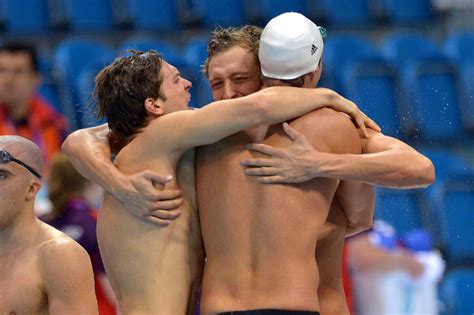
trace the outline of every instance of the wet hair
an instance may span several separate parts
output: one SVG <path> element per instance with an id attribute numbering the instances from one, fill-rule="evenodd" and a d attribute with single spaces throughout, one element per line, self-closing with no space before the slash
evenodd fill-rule
<path id="1" fill-rule="evenodd" d="M 0 45 L 0 53 L 20 54 L 24 54 L 28 56 L 30 58 L 31 64 L 31 69 L 35 72 L 39 72 L 39 65 L 37 53 L 36 48 L 32 45 L 27 44 L 19 42 L 7 42 L 7 43 Z"/>
<path id="2" fill-rule="evenodd" d="M 249 50 L 254 57 L 256 63 L 260 68 L 260 64 L 258 56 L 260 36 L 262 32 L 262 28 L 250 25 L 247 25 L 239 28 L 233 27 L 225 28 L 219 27 L 214 30 L 211 37 L 208 41 L 207 46 L 208 56 L 201 70 L 207 79 L 209 75 L 208 70 L 210 59 L 217 54 L 226 51 L 235 46 L 240 46 Z"/>
<path id="3" fill-rule="evenodd" d="M 268 86 L 272 86 L 284 84 L 285 85 L 295 87 L 302 87 L 304 84 L 305 77 L 311 73 L 312 72 L 310 72 L 293 79 L 281 79 L 271 78 L 264 76 L 261 72 L 260 78 L 263 83 Z M 318 68 L 321 67 L 322 62 L 321 58 L 318 64 Z"/>
<path id="4" fill-rule="evenodd" d="M 53 206 L 53 214 L 60 215 L 69 200 L 80 195 L 89 181 L 80 175 L 73 166 L 68 157 L 62 153 L 58 153 L 53 157 L 50 169 L 48 183 L 48 196 Z"/>
<path id="5" fill-rule="evenodd" d="M 156 99 L 160 98 L 164 100 L 166 99 L 164 95 L 160 93 L 160 89 L 163 79 L 159 74 L 162 66 L 163 61 L 162 57 L 158 52 L 151 50 L 146 52 L 130 50 L 128 56 L 118 58 L 112 63 L 99 72 L 95 79 L 95 89 L 93 95 L 96 102 L 98 119 L 106 118 L 108 122 L 110 130 L 109 139 L 112 151 L 116 153 L 133 139 L 135 135 L 141 131 L 148 123 L 148 115 L 143 102 L 148 98 Z"/>
<path id="6" fill-rule="evenodd" d="M 289 80 L 281 79 L 269 78 L 261 74 L 261 80 L 265 85 L 270 86 L 280 85 L 283 84 L 288 86 L 297 87 L 302 87 L 304 84 L 304 77 L 309 74 L 305 74 L 293 79 L 287 79 Z"/>

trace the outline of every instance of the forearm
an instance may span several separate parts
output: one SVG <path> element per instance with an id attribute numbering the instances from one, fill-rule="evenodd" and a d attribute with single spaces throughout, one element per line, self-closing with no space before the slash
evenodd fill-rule
<path id="1" fill-rule="evenodd" d="M 394 188 L 414 188 L 425 187 L 434 181 L 434 169 L 430 160 L 419 154 L 410 150 L 396 149 L 377 153 L 357 155 L 351 154 L 340 155 L 323 153 L 317 153 L 326 155 L 322 160 L 320 155 L 317 159 L 319 161 L 324 160 L 323 164 L 316 167 L 309 167 L 310 171 L 315 173 L 314 177 L 324 177 L 335 178 L 345 180 L 352 180 L 361 181 L 373 185 Z"/>
<path id="2" fill-rule="evenodd" d="M 108 133 L 108 125 L 103 125 L 94 128 L 78 130 L 67 137 L 62 147 L 63 152 L 69 157 L 72 163 L 79 173 L 86 178 L 97 183 L 107 191 L 111 193 L 114 186 L 115 181 L 121 174 L 112 163 L 111 158 L 111 153 L 107 137 Z"/>
<path id="3" fill-rule="evenodd" d="M 313 89 L 287 88 L 281 87 L 279 88 L 270 88 L 262 90 L 262 94 L 265 98 L 264 104 L 266 105 L 262 119 L 262 124 L 273 124 L 278 123 L 304 115 L 312 111 L 340 102 L 344 99 L 334 91 L 323 88 Z"/>

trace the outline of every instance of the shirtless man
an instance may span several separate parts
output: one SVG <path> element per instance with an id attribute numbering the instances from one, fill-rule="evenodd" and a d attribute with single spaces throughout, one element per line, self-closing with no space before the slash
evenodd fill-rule
<path id="1" fill-rule="evenodd" d="M 37 219 L 33 210 L 35 197 L 41 186 L 41 178 L 43 163 L 40 150 L 33 142 L 18 136 L 0 136 L 0 314 L 98 314 L 97 303 L 94 293 L 93 275 L 90 258 L 84 249 L 66 235 Z"/>
<path id="2" fill-rule="evenodd" d="M 434 181 L 434 169 L 431 162 L 412 148 L 398 140 L 369 129 L 370 137 L 361 139 L 363 155 L 346 154 L 338 155 L 317 151 L 303 135 L 290 127 L 285 129 L 293 143 L 285 148 L 276 148 L 263 144 L 253 144 L 249 146 L 250 150 L 269 156 L 271 159 L 260 158 L 244 160 L 241 164 L 252 167 L 246 170 L 247 175 L 257 176 L 260 183 L 301 183 L 320 177 L 362 181 L 366 183 L 396 188 L 406 188 L 425 187 Z M 340 199 L 334 199 L 327 221 L 328 235 L 317 243 L 316 258 L 321 275 L 321 281 L 318 292 L 321 304 L 321 314 L 349 314 L 341 281 L 341 261 L 344 239 L 348 235 L 360 231 L 356 225 L 368 226 L 364 222 L 364 215 L 358 217 L 362 219 L 359 223 L 353 222 L 354 230 L 351 226 L 349 209 L 341 207 Z M 294 48 L 298 40 L 287 26 L 293 25 L 292 31 L 296 32 L 298 25 L 302 25 L 299 35 L 309 32 L 301 22 L 308 20 L 300 14 L 291 13 L 281 15 L 272 20 L 266 28 L 271 24 L 271 32 L 267 32 L 260 43 L 260 59 L 263 73 L 265 69 L 271 78 L 264 78 L 264 84 L 272 86 L 295 84 L 295 80 L 286 80 L 295 56 Z M 311 88 L 317 85 L 306 80 L 298 86 L 305 88 Z M 367 210 L 365 218 L 372 220 L 372 214 Z M 275 67 L 275 65 L 286 65 L 287 69 Z"/>
<path id="3" fill-rule="evenodd" d="M 238 99 L 217 102 L 198 110 L 188 110 L 190 82 L 181 77 L 177 69 L 163 60 L 157 53 L 151 51 L 145 53 L 135 52 L 129 57 L 119 58 L 97 75 L 95 93 L 100 113 L 107 118 L 109 125 L 101 128 L 106 131 L 110 127 L 110 140 L 113 150 L 117 155 L 115 164 L 122 173 L 131 174 L 147 170 L 174 176 L 165 188 L 176 189 L 179 181 L 187 199 L 179 208 L 180 216 L 165 228 L 160 228 L 132 214 L 128 208 L 111 194 L 106 194 L 99 217 L 98 226 L 98 239 L 105 266 L 120 305 L 121 312 L 125 314 L 186 314 L 191 288 L 200 277 L 200 264 L 203 260 L 200 251 L 201 236 L 192 191 L 187 186 L 194 186 L 192 153 L 181 158 L 185 151 L 196 146 L 212 143 L 243 129 L 262 124 L 270 124 L 296 117 L 327 105 L 353 113 L 358 111 L 354 104 L 327 89 L 311 90 L 302 90 L 291 88 L 279 88 L 269 89 Z M 83 132 L 77 132 L 68 138 L 73 145 Z M 103 177 L 108 171 L 98 167 L 96 177 Z M 103 162 L 105 168 L 113 168 L 105 156 Z M 158 189 L 163 189 L 166 185 L 160 185 Z"/>

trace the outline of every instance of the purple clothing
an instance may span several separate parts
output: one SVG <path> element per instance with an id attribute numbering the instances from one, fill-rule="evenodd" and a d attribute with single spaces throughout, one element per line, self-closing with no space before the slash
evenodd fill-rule
<path id="1" fill-rule="evenodd" d="M 41 220 L 68 235 L 82 246 L 88 253 L 91 259 L 94 273 L 101 272 L 105 272 L 101 259 L 97 242 L 96 227 L 97 219 L 96 221 L 95 211 L 89 207 L 86 203 L 78 199 L 72 199 L 67 203 L 60 216 L 56 218 L 52 218 L 48 215 L 40 218 Z"/>

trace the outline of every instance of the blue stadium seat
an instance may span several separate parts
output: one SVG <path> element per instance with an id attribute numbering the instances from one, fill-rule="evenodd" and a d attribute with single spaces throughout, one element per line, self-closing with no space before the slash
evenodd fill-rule
<path id="1" fill-rule="evenodd" d="M 345 96 L 353 101 L 368 115 L 378 123 L 384 133 L 391 136 L 400 137 L 400 118 L 398 113 L 399 103 L 403 102 L 400 96 L 400 88 L 398 83 L 396 71 L 382 58 L 374 56 L 375 57 L 362 58 L 347 65 L 343 73 L 342 91 Z"/>
<path id="2" fill-rule="evenodd" d="M 321 0 L 322 4 L 324 8 L 328 22 L 333 28 L 344 26 L 366 26 L 372 23 L 371 17 L 369 13 L 369 9 L 368 0 Z"/>
<path id="3" fill-rule="evenodd" d="M 474 38 L 474 32 L 463 32 L 459 31 L 450 34 L 444 44 L 444 53 L 455 63 L 456 63 L 461 74 L 461 82 L 463 89 L 464 102 L 461 105 L 461 111 L 464 124 L 468 130 L 474 131 L 474 115 L 471 114 L 474 112 Z"/>
<path id="4" fill-rule="evenodd" d="M 175 45 L 171 43 L 166 42 L 153 39 L 143 38 L 136 37 L 138 38 L 131 38 L 122 43 L 118 50 L 118 53 L 121 54 L 130 49 L 144 51 L 151 50 L 155 50 L 162 54 L 165 60 L 176 67 L 181 71 L 181 68 L 185 65 L 182 54 L 181 49 Z"/>
<path id="5" fill-rule="evenodd" d="M 71 30 L 79 32 L 101 32 L 113 30 L 113 17 L 111 4 L 109 0 L 62 0 L 65 1 L 66 14 L 69 24 Z"/>
<path id="6" fill-rule="evenodd" d="M 474 268 L 460 268 L 449 271 L 446 275 L 440 287 L 440 296 L 445 306 L 444 314 L 455 315 L 459 315 L 474 314 L 474 298 L 473 300 L 474 292 Z"/>
<path id="7" fill-rule="evenodd" d="M 446 55 L 450 57 L 453 61 L 462 66 L 466 64 L 474 64 L 474 32 L 462 32 L 460 31 L 451 33 L 447 38 L 444 44 L 444 51 Z"/>
<path id="8" fill-rule="evenodd" d="M 79 74 L 78 83 L 78 90 L 79 102 L 76 107 L 81 113 L 81 127 L 83 128 L 96 126 L 104 123 L 107 121 L 105 119 L 99 120 L 97 117 L 97 113 L 96 104 L 94 99 L 92 93 L 94 89 L 94 85 L 95 77 L 102 68 L 97 65 L 91 65 L 85 69 Z"/>
<path id="9" fill-rule="evenodd" d="M 125 2 L 125 6 L 127 10 L 134 28 L 138 30 L 165 32 L 179 30 L 180 26 L 177 15 L 175 1 L 169 0 L 121 0 Z"/>
<path id="10" fill-rule="evenodd" d="M 218 26 L 226 27 L 233 26 L 239 26 L 246 23 L 244 6 L 242 0 L 222 0 L 218 1 L 210 0 L 201 0 L 194 3 L 194 9 L 197 16 L 199 16 L 203 23 L 204 27 L 212 29 Z"/>
<path id="11" fill-rule="evenodd" d="M 369 39 L 364 37 L 346 34 L 342 35 L 336 35 L 328 36 L 325 42 L 323 57 L 323 72 L 327 71 L 333 74 L 335 83 L 337 89 L 341 89 L 344 71 L 349 64 L 363 58 L 370 57 L 377 55 L 377 52 Z"/>
<path id="12" fill-rule="evenodd" d="M 4 15 L 6 30 L 13 33 L 39 33 L 47 31 L 49 26 L 48 13 L 48 9 L 46 1 L 32 0 L 3 0 L 0 4 L 1 7 L 4 11 Z"/>
<path id="13" fill-rule="evenodd" d="M 429 56 L 438 55 L 440 54 L 438 47 L 428 38 L 420 34 L 408 33 L 400 32 L 402 33 L 394 33 L 386 37 L 383 42 L 381 48 L 382 54 L 389 60 L 395 63 L 396 66 L 403 66 L 413 62 L 421 60 Z"/>
<path id="14" fill-rule="evenodd" d="M 114 59 L 115 55 L 114 51 L 110 48 L 97 42 L 77 39 L 69 39 L 60 43 L 54 51 L 53 57 L 55 69 L 54 70 L 57 77 L 61 82 L 61 94 L 65 108 L 64 112 L 69 118 L 74 127 L 81 127 L 81 112 L 76 111 L 75 106 L 80 103 L 79 93 L 80 75 L 81 71 L 92 66 L 103 67 L 110 63 Z"/>
<path id="15" fill-rule="evenodd" d="M 288 12 L 297 12 L 307 16 L 306 0 L 258 0 L 251 2 L 251 8 L 247 8 L 247 11 L 255 11 L 251 13 L 254 15 L 258 15 L 263 18 L 264 24 L 268 22 L 273 18 L 283 13 Z M 255 13 L 256 10 L 259 13 Z"/>
<path id="16" fill-rule="evenodd" d="M 183 55 L 185 64 L 183 75 L 192 82 L 193 86 L 191 90 L 192 97 L 191 102 L 191 106 L 196 107 L 200 107 L 212 101 L 212 94 L 207 80 L 202 73 L 201 68 L 207 57 L 207 40 L 203 38 L 195 38 L 188 41 L 188 42 L 185 46 Z"/>
<path id="17" fill-rule="evenodd" d="M 427 191 L 426 194 L 429 199 L 429 203 L 433 215 L 439 222 L 438 238 L 443 248 L 446 259 L 449 263 L 466 263 L 474 261 L 474 231 L 472 228 L 472 223 L 474 219 L 474 209 L 472 206 L 474 203 L 474 177 L 472 173 L 468 173 L 463 176 L 460 174 L 442 179 L 438 179 Z"/>
<path id="18" fill-rule="evenodd" d="M 429 158 L 433 163 L 435 167 L 436 174 L 436 178 L 441 180 L 445 178 L 461 176 L 465 176 L 467 174 L 474 174 L 474 161 L 472 161 L 470 165 L 467 160 L 462 156 L 451 150 L 439 148 L 437 149 L 429 148 L 425 148 L 418 151 Z"/>
<path id="19" fill-rule="evenodd" d="M 395 67 L 400 68 L 400 77 L 408 102 L 400 113 L 402 117 L 411 117 L 410 125 L 415 125 L 425 140 L 443 141 L 461 138 L 465 137 L 461 119 L 460 108 L 464 102 L 461 92 L 461 87 L 457 70 L 441 52 L 433 42 L 421 35 L 400 33 L 389 36 L 383 44 L 382 51 Z"/>
<path id="20" fill-rule="evenodd" d="M 411 24 L 424 23 L 428 22 L 433 19 L 433 8 L 431 0 L 382 0 L 387 15 L 392 24 Z"/>
<path id="21" fill-rule="evenodd" d="M 381 219 L 391 224 L 400 236 L 406 233 L 424 227 L 425 222 L 429 221 L 429 218 L 424 217 L 420 208 L 419 201 L 419 194 L 418 190 L 398 190 L 394 189 L 376 188 L 375 209 L 374 219 Z"/>

